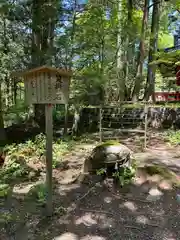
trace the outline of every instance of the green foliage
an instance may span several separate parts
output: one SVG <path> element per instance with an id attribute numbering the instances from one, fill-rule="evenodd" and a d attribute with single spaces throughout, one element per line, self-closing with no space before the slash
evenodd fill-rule
<path id="1" fill-rule="evenodd" d="M 31 188 L 28 194 L 29 197 L 33 198 L 33 200 L 37 201 L 37 203 L 41 205 L 45 204 L 47 193 L 47 189 L 46 185 L 42 183 L 43 184 L 39 184 Z"/>
<path id="2" fill-rule="evenodd" d="M 131 183 L 133 180 L 136 174 L 136 170 L 137 168 L 135 160 L 130 167 L 123 166 L 118 169 L 118 171 L 115 171 L 112 176 L 117 180 L 120 186 L 123 186 Z M 101 168 L 100 170 L 99 168 L 96 172 L 97 175 L 102 176 L 106 174 L 107 170 L 106 168 Z"/>
<path id="3" fill-rule="evenodd" d="M 171 143 L 173 145 L 175 145 L 180 144 L 180 132 L 178 131 L 176 132 L 172 131 L 168 131 L 165 137 L 165 139 Z"/>
<path id="4" fill-rule="evenodd" d="M 29 108 L 25 105 L 24 100 L 18 100 L 16 104 L 16 105 L 11 106 L 6 109 L 5 108 L 4 114 L 4 118 L 5 124 L 6 126 L 14 124 L 18 124 L 25 121 L 26 120 L 30 117 L 30 113 Z"/>
<path id="5" fill-rule="evenodd" d="M 5 183 L 11 183 L 17 180 L 18 179 L 27 179 L 28 177 L 28 171 L 27 166 L 23 165 L 22 165 L 15 160 L 17 160 L 15 157 L 9 160 L 7 165 L 2 169 L 1 168 L 0 175 L 0 183 L 4 184 Z"/>
<path id="6" fill-rule="evenodd" d="M 12 221 L 13 219 L 14 221 L 13 215 L 12 217 L 11 213 L 7 212 L 2 212 L 0 218 L 0 223 L 4 223 L 2 224 L 6 223 L 6 224 Z"/>
<path id="7" fill-rule="evenodd" d="M 37 4 L 36 1 L 3 1 L 4 3 L 1 9 L 0 24 L 0 81 L 2 83 L 2 98 L 5 126 L 20 122 L 28 118 L 28 112 L 25 106 L 17 101 L 10 109 L 9 99 L 13 102 L 13 96 L 15 95 L 14 80 L 19 87 L 23 87 L 19 77 L 11 78 L 11 73 L 15 71 L 26 69 L 35 64 L 44 64 L 44 60 L 52 60 L 51 64 L 58 67 L 69 68 L 73 68 L 74 74 L 71 83 L 71 95 L 73 103 L 84 103 L 104 101 L 104 97 L 110 100 L 118 100 L 118 95 L 121 90 L 121 78 L 118 73 L 117 64 L 117 59 L 122 58 L 123 66 L 123 79 L 125 82 L 126 98 L 131 100 L 137 70 L 139 47 L 139 43 L 141 39 L 142 20 L 143 14 L 143 2 L 132 1 L 132 6 L 130 7 L 125 0 L 121 1 L 122 5 L 122 10 L 119 14 L 116 3 L 111 3 L 107 9 L 107 1 L 101 3 L 97 1 L 97 8 L 90 2 L 80 7 L 75 6 L 74 2 L 70 1 L 61 8 L 62 1 L 57 1 L 47 4 Z M 158 44 L 160 48 L 169 47 L 172 43 L 172 36 L 169 35 L 168 24 L 169 26 L 168 14 L 173 10 L 179 6 L 179 1 L 174 0 L 162 4 L 160 20 L 159 42 Z M 150 12 L 147 24 L 148 28 L 145 32 L 144 48 L 145 52 L 145 59 L 148 56 L 149 44 L 148 45 L 151 21 L 151 10 Z M 44 30 L 49 29 L 47 26 L 48 19 L 55 20 L 56 30 L 52 29 L 51 36 L 45 36 L 49 34 L 45 31 L 43 34 L 38 31 L 44 23 Z M 167 57 L 162 56 L 158 56 L 158 63 L 173 64 L 180 60 L 174 61 L 168 53 Z M 64 115 L 64 110 L 62 109 L 53 112 L 54 121 L 61 119 Z M 147 71 L 144 66 L 142 77 L 137 79 L 143 80 L 141 86 L 141 93 L 143 93 L 146 87 L 144 82 Z M 36 30 L 36 38 L 40 43 L 41 49 L 37 46 L 33 49 L 32 39 L 34 39 Z M 121 41 L 121 57 L 118 57 L 117 35 Z M 44 36 L 52 41 L 41 44 Z M 56 20 L 52 18 L 51 13 L 58 18 Z M 37 62 L 30 62 L 35 58 Z M 166 70 L 171 71 L 172 66 Z M 50 45 L 54 48 L 49 50 Z M 22 96 L 22 103 L 24 100 L 24 96 Z M 161 84 L 160 77 L 158 83 Z M 59 16 L 56 15 L 57 11 Z"/>
<path id="8" fill-rule="evenodd" d="M 158 65 L 161 73 L 164 77 L 169 76 L 174 76 L 175 78 L 175 69 L 178 64 L 180 60 L 180 50 L 176 50 L 176 51 L 169 52 L 167 53 L 163 52 L 163 51 L 156 54 L 156 60 L 150 63 L 150 64 L 154 65 L 152 64 Z"/>
<path id="9" fill-rule="evenodd" d="M 55 105 L 57 106 L 53 108 L 53 119 L 56 123 L 57 120 L 57 122 L 61 120 L 62 121 L 64 119 L 65 115 L 65 106 L 63 105 Z"/>
<path id="10" fill-rule="evenodd" d="M 34 158 L 38 159 L 42 158 L 40 157 L 45 154 L 46 139 L 45 135 L 41 134 L 40 134 L 36 136 L 35 141 L 29 140 L 24 143 L 18 144 L 17 145 L 15 144 L 9 145 L 5 147 L 5 152 L 6 150 L 10 158 L 13 158 L 14 156 L 19 157 L 23 157 L 26 161 L 30 161 Z M 53 167 L 55 167 L 59 161 L 60 163 L 61 161 L 62 155 L 68 152 L 73 146 L 73 141 L 67 141 L 60 139 L 58 140 L 53 142 Z"/>
<path id="11" fill-rule="evenodd" d="M 102 175 L 106 174 L 106 169 L 104 168 L 100 168 L 102 169 L 98 169 L 96 172 L 96 173 L 98 176 L 102 176 Z"/>
<path id="12" fill-rule="evenodd" d="M 158 42 L 158 48 L 163 49 L 170 47 L 173 47 L 174 43 L 174 41 L 173 36 L 168 33 L 161 32 L 163 33 L 161 34 L 160 32 Z"/>
<path id="13" fill-rule="evenodd" d="M 1 184 L 0 182 L 0 197 L 6 197 L 8 194 L 11 188 L 10 187 L 8 184 Z"/>
<path id="14" fill-rule="evenodd" d="M 120 167 L 119 171 L 115 171 L 117 172 L 113 173 L 113 178 L 114 176 L 116 180 L 117 179 L 121 187 L 122 186 L 130 184 L 135 176 L 136 172 L 136 167 L 134 166 L 130 166 L 132 167 Z"/>
<path id="15" fill-rule="evenodd" d="M 41 157 L 45 154 L 45 148 L 46 140 L 44 134 L 40 134 L 36 136 L 35 141 L 30 140 L 24 143 L 18 144 L 14 144 L 5 146 L 4 150 L 5 150 L 7 155 L 7 159 L 5 167 L 2 168 L 0 172 L 0 183 L 10 183 L 19 179 L 27 179 L 31 178 L 30 174 L 29 176 L 31 170 L 28 166 L 28 162 L 36 164 L 42 160 L 44 165 L 45 163 L 44 158 Z M 65 140 L 60 139 L 59 141 L 53 142 L 53 168 L 56 168 L 62 162 L 62 158 L 63 154 L 67 153 L 69 150 L 73 148 L 73 141 Z M 35 170 L 33 170 L 33 177 L 35 177 L 39 172 Z"/>

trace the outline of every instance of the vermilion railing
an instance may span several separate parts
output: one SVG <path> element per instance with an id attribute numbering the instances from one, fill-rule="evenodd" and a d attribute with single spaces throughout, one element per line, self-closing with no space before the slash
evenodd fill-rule
<path id="1" fill-rule="evenodd" d="M 156 92 L 154 93 L 156 101 L 180 101 L 180 92 Z"/>

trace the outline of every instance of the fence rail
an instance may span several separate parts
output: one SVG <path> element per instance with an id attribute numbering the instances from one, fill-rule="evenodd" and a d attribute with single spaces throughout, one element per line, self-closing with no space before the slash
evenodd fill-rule
<path id="1" fill-rule="evenodd" d="M 130 102 L 124 102 L 124 105 L 121 101 L 121 104 L 119 105 L 114 106 L 110 105 L 103 106 L 99 106 L 99 136 L 100 142 L 101 142 L 106 139 L 118 139 L 119 136 L 123 133 L 134 133 L 143 134 L 144 136 L 144 147 L 146 150 L 147 146 L 147 126 L 148 122 L 147 120 L 148 108 L 146 102 L 142 103 L 138 105 L 134 106 L 134 103 Z M 129 108 L 126 104 L 130 104 Z"/>

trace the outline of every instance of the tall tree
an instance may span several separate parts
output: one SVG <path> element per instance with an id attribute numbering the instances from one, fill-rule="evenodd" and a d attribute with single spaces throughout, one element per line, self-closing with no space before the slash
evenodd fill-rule
<path id="1" fill-rule="evenodd" d="M 133 57 L 133 50 L 134 46 L 133 41 L 133 33 L 132 29 L 133 23 L 133 2 L 132 0 L 128 0 L 127 3 L 127 19 L 126 28 L 127 30 L 125 36 L 126 36 L 126 40 L 124 45 L 125 49 L 124 67 L 125 77 L 125 96 L 124 96 L 126 101 L 127 100 L 130 98 L 131 90 L 129 86 L 128 88 L 129 83 L 128 85 L 131 69 L 131 64 Z"/>
<path id="2" fill-rule="evenodd" d="M 32 3 L 32 55 L 31 67 L 37 67 L 39 66 L 49 64 L 47 65 L 52 65 L 52 59 L 54 35 L 55 27 L 57 22 L 58 16 L 58 9 L 59 1 L 57 0 L 52 0 L 47 2 L 46 0 L 39 1 L 33 0 Z M 45 124 L 45 116 L 44 118 L 45 110 L 44 105 L 35 104 L 35 118 L 38 123 L 44 128 Z"/>
<path id="3" fill-rule="evenodd" d="M 158 0 L 154 0 L 153 3 L 152 21 L 151 24 L 151 31 L 149 47 L 148 64 L 147 82 L 146 83 L 145 96 L 144 96 L 146 100 L 149 100 L 149 98 L 151 95 L 153 100 L 154 100 L 155 82 L 155 69 L 156 71 L 155 65 L 149 64 L 154 60 L 155 54 L 157 51 L 158 36 L 159 28 L 160 7 L 160 1 Z"/>
<path id="4" fill-rule="evenodd" d="M 126 89 L 125 80 L 124 67 L 123 60 L 122 35 L 122 23 L 123 11 L 123 7 L 122 0 L 118 0 L 117 5 L 117 17 L 118 21 L 117 32 L 117 82 L 119 94 L 119 100 L 123 101 L 125 97 L 125 87 Z"/>
<path id="5" fill-rule="evenodd" d="M 141 84 L 143 80 L 143 67 L 145 55 L 145 36 L 147 27 L 148 15 L 148 10 L 149 0 L 145 0 L 144 3 L 143 17 L 142 20 L 141 34 L 140 38 L 139 49 L 137 61 L 137 72 L 135 78 L 135 83 L 132 95 L 132 100 L 134 101 L 138 101 L 139 99 L 139 95 L 141 87 Z"/>
<path id="6" fill-rule="evenodd" d="M 4 144 L 6 139 L 6 136 L 4 126 L 3 112 L 2 103 L 2 93 L 1 82 L 0 84 L 0 154 L 1 152 L 1 148 Z"/>

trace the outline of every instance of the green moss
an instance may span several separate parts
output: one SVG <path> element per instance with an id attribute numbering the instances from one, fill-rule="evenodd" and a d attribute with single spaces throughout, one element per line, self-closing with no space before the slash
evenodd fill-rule
<path id="1" fill-rule="evenodd" d="M 105 142 L 104 142 L 97 145 L 97 147 L 104 147 L 114 145 L 120 145 L 120 142 L 114 140 L 110 140 Z"/>

